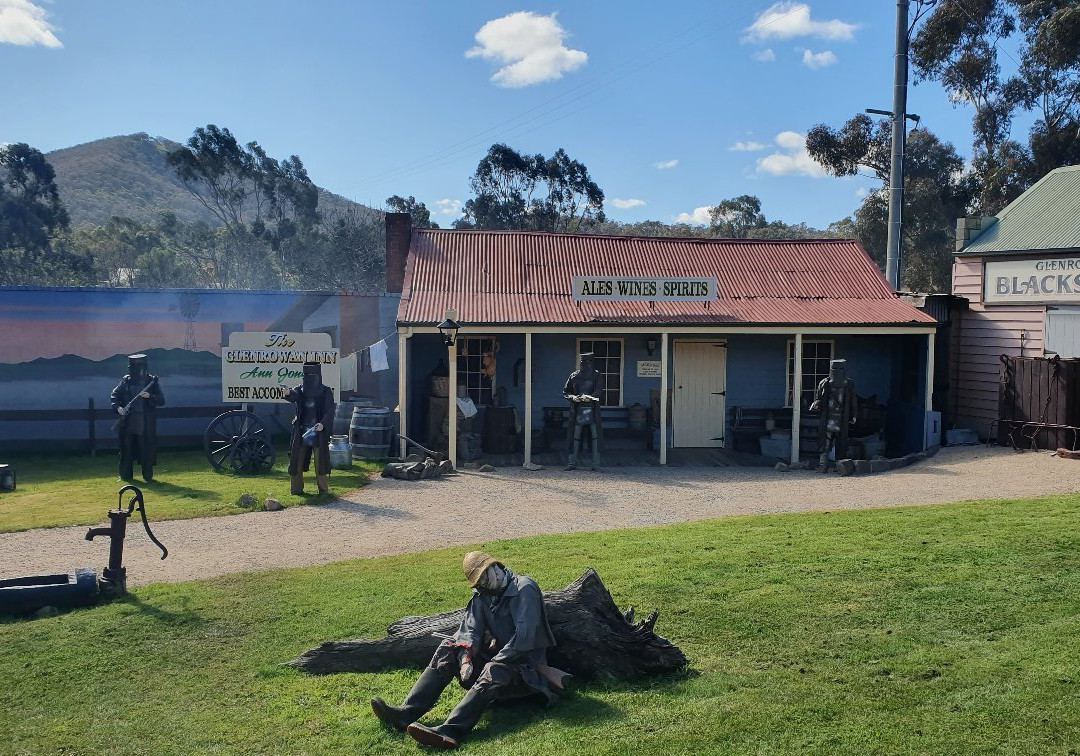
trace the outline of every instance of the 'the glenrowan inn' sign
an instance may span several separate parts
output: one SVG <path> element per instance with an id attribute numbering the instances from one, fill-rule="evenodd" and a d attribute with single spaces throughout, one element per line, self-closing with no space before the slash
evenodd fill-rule
<path id="1" fill-rule="evenodd" d="M 572 296 L 574 301 L 714 301 L 717 297 L 717 279 L 713 277 L 644 277 L 594 276 L 573 276 L 572 281 Z"/>
<path id="2" fill-rule="evenodd" d="M 984 301 L 1001 303 L 1016 302 L 1080 302 L 1080 258 L 1047 258 L 994 262 L 986 262 L 984 274 Z"/>

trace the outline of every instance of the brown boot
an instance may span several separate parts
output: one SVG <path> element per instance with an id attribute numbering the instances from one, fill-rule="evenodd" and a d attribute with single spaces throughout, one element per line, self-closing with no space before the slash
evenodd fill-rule
<path id="1" fill-rule="evenodd" d="M 290 488 L 292 495 L 302 495 L 304 492 L 303 473 L 298 473 L 291 476 L 290 480 L 291 484 Z"/>
<path id="2" fill-rule="evenodd" d="M 404 732 L 412 720 L 408 712 L 402 708 L 391 706 L 379 697 L 374 697 L 370 699 L 371 707 L 377 718 L 386 726 L 400 732 Z"/>
<path id="3" fill-rule="evenodd" d="M 435 728 L 428 727 L 418 722 L 415 722 L 408 725 L 407 730 L 408 734 L 421 744 L 437 748 L 448 749 L 456 748 L 459 744 L 457 740 L 440 732 Z"/>
<path id="4" fill-rule="evenodd" d="M 318 490 L 320 494 L 328 494 L 329 492 L 328 478 L 329 478 L 328 474 L 320 475 L 317 474 L 315 477 Z"/>

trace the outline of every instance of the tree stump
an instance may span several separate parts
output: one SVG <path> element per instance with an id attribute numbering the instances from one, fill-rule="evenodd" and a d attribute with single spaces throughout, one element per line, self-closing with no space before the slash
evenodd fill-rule
<path id="1" fill-rule="evenodd" d="M 653 610 L 645 620 L 634 623 L 632 606 L 622 613 L 594 570 L 590 568 L 564 589 L 542 593 L 547 617 L 557 644 L 548 651 L 548 663 L 579 678 L 610 679 L 668 672 L 682 668 L 689 662 L 678 647 L 652 631 L 659 613 Z M 391 624 L 384 638 L 326 642 L 285 663 L 311 674 L 324 674 L 340 672 L 371 672 L 389 668 L 426 666 L 442 639 L 434 634 L 453 635 L 464 615 L 464 608 L 428 616 L 407 616 Z"/>

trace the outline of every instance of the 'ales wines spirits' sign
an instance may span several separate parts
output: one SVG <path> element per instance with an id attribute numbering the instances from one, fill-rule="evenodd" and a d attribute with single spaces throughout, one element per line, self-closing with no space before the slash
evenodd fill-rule
<path id="1" fill-rule="evenodd" d="M 714 301 L 717 297 L 717 279 L 713 277 L 644 277 L 594 276 L 573 276 L 572 281 L 572 295 L 574 301 Z"/>

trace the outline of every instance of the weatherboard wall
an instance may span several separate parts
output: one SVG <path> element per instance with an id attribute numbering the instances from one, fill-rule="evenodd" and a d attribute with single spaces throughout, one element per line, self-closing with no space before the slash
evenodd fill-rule
<path id="1" fill-rule="evenodd" d="M 953 267 L 953 294 L 968 299 L 969 307 L 960 312 L 956 321 L 953 394 L 956 426 L 975 429 L 983 439 L 988 436 L 992 422 L 997 419 L 999 410 L 999 373 L 1001 356 L 1044 357 L 1046 306 L 1041 304 L 998 304 L 983 302 L 985 257 L 956 257 Z"/>

